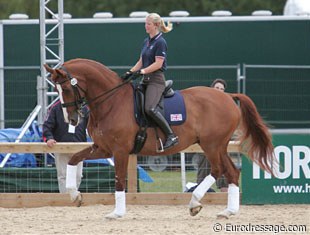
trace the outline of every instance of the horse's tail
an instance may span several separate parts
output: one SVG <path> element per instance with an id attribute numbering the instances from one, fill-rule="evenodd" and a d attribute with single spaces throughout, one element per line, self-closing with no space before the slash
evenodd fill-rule
<path id="1" fill-rule="evenodd" d="M 255 105 L 251 99 L 247 96 L 242 94 L 231 94 L 232 98 L 240 101 L 240 106 L 242 118 L 242 123 L 241 127 L 242 133 L 240 140 L 242 150 L 247 154 L 249 158 L 260 166 L 264 170 L 272 174 L 273 173 L 271 167 L 274 161 L 274 147 L 273 147 L 271 134 L 269 132 L 267 127 L 262 118 L 258 112 Z"/>

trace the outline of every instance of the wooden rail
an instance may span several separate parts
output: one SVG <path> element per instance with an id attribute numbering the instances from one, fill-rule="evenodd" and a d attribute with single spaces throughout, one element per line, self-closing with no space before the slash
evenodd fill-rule
<path id="1" fill-rule="evenodd" d="M 90 142 L 66 142 L 58 143 L 52 147 L 48 147 L 46 143 L 40 142 L 25 142 L 15 143 L 11 142 L 7 143 L 5 142 L 0 142 L 0 153 L 75 153 L 80 151 L 94 144 Z M 137 168 L 137 155 L 130 155 L 128 167 L 128 192 L 135 193 L 137 192 L 137 174 L 136 170 Z M 201 148 L 197 143 L 180 152 L 189 153 L 199 153 L 203 152 Z M 230 141 L 228 148 L 228 152 L 240 152 L 240 145 L 238 141 Z"/>
<path id="2" fill-rule="evenodd" d="M 165 205 L 187 204 L 190 199 L 191 194 L 187 193 L 137 193 L 137 155 L 130 155 L 128 167 L 128 189 L 127 204 L 134 204 L 154 205 L 158 204 Z M 0 207 L 29 207 L 52 206 L 68 206 L 72 205 L 67 194 L 47 194 L 45 192 L 43 197 L 41 193 L 32 194 L 34 193 L 0 193 Z M 40 142 L 31 143 L 27 142 L 13 143 L 0 142 L 0 153 L 75 153 L 92 145 L 92 142 L 82 143 L 72 142 L 62 143 L 58 143 L 51 148 L 46 145 L 46 143 Z M 105 204 L 114 204 L 114 196 L 110 193 L 98 193 L 88 194 L 90 193 L 84 195 L 84 205 Z M 217 193 L 215 194 L 207 194 L 208 196 L 202 200 L 203 203 L 214 204 L 225 204 L 227 200 L 227 193 Z M 240 143 L 237 141 L 230 141 L 228 148 L 228 152 L 241 152 Z M 195 144 L 180 152 L 187 153 L 199 153 L 203 152 L 198 144 Z M 161 197 L 161 201 L 157 199 Z M 37 204 L 32 202 L 37 201 Z M 39 200 L 32 200 L 36 198 Z M 46 198 L 43 201 L 42 198 Z"/>
<path id="3" fill-rule="evenodd" d="M 46 143 L 40 142 L 24 142 L 16 143 L 10 142 L 8 143 L 4 142 L 0 142 L 0 153 L 75 153 L 79 151 L 92 145 L 92 142 L 84 142 L 80 143 L 74 142 L 58 143 L 52 147 L 47 147 Z M 240 145 L 238 141 L 230 141 L 228 148 L 228 152 L 240 152 Z M 198 144 L 195 144 L 180 152 L 189 153 L 203 152 Z"/>
<path id="4" fill-rule="evenodd" d="M 71 202 L 68 194 L 54 193 L 0 193 L 0 207 L 5 208 L 32 208 L 48 206 L 77 206 Z M 126 204 L 129 205 L 185 205 L 187 206 L 191 198 L 192 193 L 126 193 Z M 97 204 L 106 205 L 115 205 L 114 193 L 83 193 L 83 202 L 82 206 L 99 205 Z M 205 197 L 202 198 L 201 203 L 203 204 L 222 205 L 226 204 L 227 200 L 227 193 L 217 192 L 219 193 L 207 193 Z"/>

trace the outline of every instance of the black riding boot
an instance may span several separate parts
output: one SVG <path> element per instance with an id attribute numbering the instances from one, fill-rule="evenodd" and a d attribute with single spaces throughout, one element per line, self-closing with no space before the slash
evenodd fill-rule
<path id="1" fill-rule="evenodd" d="M 157 123 L 160 128 L 164 133 L 166 136 L 166 140 L 163 146 L 164 149 L 167 149 L 174 146 L 174 145 L 178 144 L 178 138 L 173 132 L 165 118 L 162 115 L 157 109 L 151 109 L 149 113 L 149 114 L 153 120 Z"/>

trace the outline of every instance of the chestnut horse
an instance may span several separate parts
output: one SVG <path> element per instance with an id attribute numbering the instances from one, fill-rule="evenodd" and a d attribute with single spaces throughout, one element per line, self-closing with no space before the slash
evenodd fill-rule
<path id="1" fill-rule="evenodd" d="M 63 105 L 65 120 L 74 125 L 78 124 L 82 104 L 87 101 L 90 111 L 88 127 L 88 132 L 94 142 L 93 146 L 76 153 L 69 162 L 67 169 L 67 187 L 70 191 L 71 200 L 75 200 L 78 196 L 73 193 L 76 188 L 76 165 L 84 159 L 105 158 L 114 156 L 115 166 L 115 209 L 105 217 L 110 218 L 124 217 L 126 211 L 125 194 L 125 184 L 129 154 L 133 148 L 136 134 L 139 128 L 135 120 L 134 113 L 133 88 L 129 82 L 125 82 L 115 73 L 102 64 L 95 61 L 84 59 L 74 59 L 64 63 L 62 67 L 53 69 L 45 65 L 46 70 L 51 74 L 52 81 L 56 84 L 60 99 Z M 218 177 L 224 174 L 229 184 L 227 208 L 217 215 L 227 217 L 237 213 L 239 209 L 239 189 L 238 185 L 239 171 L 227 154 L 227 148 L 234 131 L 239 128 L 242 134 L 239 139 L 247 156 L 264 170 L 272 172 L 270 164 L 273 160 L 273 147 L 270 135 L 267 128 L 250 98 L 242 94 L 231 94 L 220 92 L 215 89 L 201 86 L 181 90 L 186 107 L 187 119 L 182 125 L 172 127 L 173 131 L 179 136 L 179 144 L 161 153 L 161 155 L 168 155 L 177 153 L 193 144 L 198 143 L 201 147 L 209 161 L 211 166 L 211 172 L 193 192 L 189 207 L 191 215 L 196 215 L 202 207 L 200 200 Z M 147 133 L 148 138 L 139 155 L 158 155 L 156 148 L 156 139 L 155 132 L 152 128 L 148 128 Z M 240 104 L 239 108 L 234 100 L 238 100 Z M 159 137 L 164 138 L 164 134 L 160 132 Z"/>

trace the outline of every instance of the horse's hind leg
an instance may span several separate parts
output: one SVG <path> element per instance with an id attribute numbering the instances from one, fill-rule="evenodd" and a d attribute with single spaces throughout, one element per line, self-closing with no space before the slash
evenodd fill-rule
<path id="1" fill-rule="evenodd" d="M 189 204 L 190 214 L 190 215 L 194 216 L 198 214 L 202 208 L 200 201 L 208 190 L 215 182 L 216 179 L 212 176 L 215 174 L 211 174 L 207 176 L 206 176 L 204 180 L 198 185 L 194 191 L 193 191 L 191 200 Z M 212 155 L 215 160 L 218 160 L 219 158 L 219 153 L 218 151 L 214 149 L 215 150 L 208 150 L 207 152 L 205 151 L 206 156 Z M 211 167 L 212 167 L 212 163 L 210 162 L 211 163 Z"/>
<path id="2" fill-rule="evenodd" d="M 194 216 L 198 214 L 202 208 L 200 201 L 208 190 L 214 183 L 215 182 L 215 178 L 210 174 L 211 175 L 206 176 L 204 180 L 198 185 L 192 194 L 192 196 L 191 200 L 189 204 L 190 210 L 190 215 Z"/>
<path id="3" fill-rule="evenodd" d="M 228 191 L 227 208 L 221 212 L 217 214 L 217 217 L 221 217 L 228 218 L 232 215 L 234 215 L 238 213 L 239 209 L 239 195 L 240 195 L 239 191 L 238 182 L 240 173 L 238 169 L 236 168 L 234 164 L 230 158 L 226 153 L 225 155 L 221 155 L 224 168 L 224 174 L 227 179 L 229 185 L 228 187 Z"/>
<path id="4" fill-rule="evenodd" d="M 211 174 L 207 176 L 193 192 L 189 207 L 190 207 L 190 215 L 194 216 L 199 213 L 202 207 L 200 201 L 207 191 L 212 185 L 218 177 L 219 177 L 224 173 L 227 179 L 229 184 L 228 191 L 228 198 L 227 207 L 224 211 L 220 212 L 217 216 L 227 218 L 232 215 L 236 214 L 239 210 L 239 186 L 238 188 L 239 171 L 228 156 L 227 151 L 227 144 L 217 148 L 208 148 L 204 146 L 201 146 L 209 160 L 211 167 Z"/>

